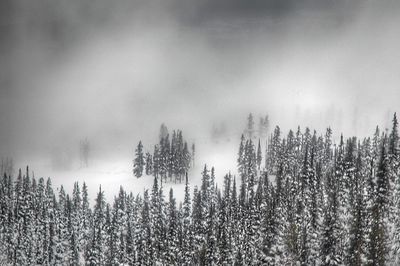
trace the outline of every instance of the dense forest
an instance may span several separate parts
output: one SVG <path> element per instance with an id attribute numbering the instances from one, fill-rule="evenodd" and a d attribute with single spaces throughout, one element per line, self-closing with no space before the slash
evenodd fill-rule
<path id="1" fill-rule="evenodd" d="M 321 134 L 307 128 L 302 131 L 300 127 L 284 136 L 278 126 L 268 139 L 266 149 L 262 150 L 260 143 L 251 133 L 243 135 L 239 144 L 237 160 L 238 165 L 237 176 L 227 173 L 222 184 L 216 184 L 214 169 L 204 165 L 201 186 L 191 187 L 188 181 L 187 171 L 177 172 L 186 182 L 183 202 L 177 203 L 172 189 L 165 192 L 163 188 L 164 174 L 155 176 L 152 190 L 145 190 L 140 196 L 129 193 L 122 188 L 112 204 L 106 203 L 103 188 L 99 188 L 93 208 L 89 203 L 87 186 L 75 183 L 72 195 L 67 194 L 62 186 L 56 194 L 50 179 L 35 179 L 27 168 L 25 174 L 20 170 L 16 177 L 5 174 L 0 183 L 0 264 L 25 265 L 267 265 L 400 265 L 400 185 L 399 170 L 400 158 L 398 124 L 395 113 L 392 128 L 383 132 L 377 127 L 373 136 L 362 139 L 341 136 L 336 145 L 330 128 Z"/>
<path id="2" fill-rule="evenodd" d="M 149 152 L 144 153 L 144 146 L 140 140 L 135 150 L 135 157 L 133 161 L 133 174 L 138 178 L 144 174 L 149 175 L 154 175 L 154 177 L 162 179 L 166 182 L 171 181 L 182 183 L 184 177 L 191 167 L 193 165 L 195 152 L 195 146 L 193 142 L 190 153 L 187 141 L 184 140 L 182 130 L 174 130 L 171 139 L 167 128 L 163 123 L 160 128 L 159 143 L 155 145 L 153 155 Z"/>

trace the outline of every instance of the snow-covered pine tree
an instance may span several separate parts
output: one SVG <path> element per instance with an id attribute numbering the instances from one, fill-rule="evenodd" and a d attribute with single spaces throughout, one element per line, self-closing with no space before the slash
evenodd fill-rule
<path id="1" fill-rule="evenodd" d="M 145 171 L 146 175 L 152 175 L 153 173 L 153 160 L 152 155 L 148 152 L 147 151 L 145 158 L 146 156 L 145 163 Z"/>
<path id="2" fill-rule="evenodd" d="M 165 249 L 168 243 L 165 239 L 166 231 L 166 218 L 164 214 L 164 201 L 162 193 L 162 184 L 159 186 L 157 177 L 154 180 L 153 186 L 150 197 L 150 215 L 152 230 L 152 249 L 154 253 L 155 260 L 159 263 L 164 263 Z"/>
<path id="3" fill-rule="evenodd" d="M 154 177 L 158 178 L 159 177 L 160 169 L 161 160 L 160 153 L 159 145 L 155 145 L 154 148 L 153 157 L 152 155 L 153 161 L 153 173 Z"/>
<path id="4" fill-rule="evenodd" d="M 338 217 L 339 212 L 338 211 L 339 206 L 338 199 L 338 184 L 334 178 L 335 174 L 332 172 L 328 172 L 326 178 L 325 189 L 326 193 L 325 198 L 325 205 L 323 209 L 323 218 L 321 234 L 320 255 L 320 259 L 321 265 L 328 266 L 342 265 L 343 263 L 342 257 L 340 255 L 340 246 L 339 241 L 340 233 L 340 229 Z"/>
<path id="5" fill-rule="evenodd" d="M 244 159 L 244 147 L 245 141 L 244 136 L 242 133 L 241 137 L 239 149 L 238 154 L 237 164 L 238 166 L 238 172 L 241 177 L 243 175 L 245 170 Z"/>
<path id="6" fill-rule="evenodd" d="M 254 121 L 253 114 L 251 113 L 248 115 L 246 128 L 245 132 L 248 139 L 253 139 L 255 136 Z"/>
<path id="7" fill-rule="evenodd" d="M 150 202 L 148 192 L 146 189 L 143 194 L 143 204 L 141 210 L 140 220 L 137 228 L 136 237 L 137 237 L 135 245 L 137 246 L 137 256 L 136 260 L 137 264 L 142 265 L 151 265 L 154 261 L 154 254 L 152 248 L 151 230 L 152 230 L 151 226 L 150 213 Z"/>
<path id="8" fill-rule="evenodd" d="M 182 243 L 182 255 L 183 259 L 182 264 L 185 265 L 190 265 L 192 260 L 193 254 L 193 235 L 191 223 L 191 204 L 190 189 L 188 181 L 188 177 L 186 173 L 185 182 L 185 192 L 183 204 L 182 215 L 182 231 L 184 238 L 183 236 Z"/>
<path id="9" fill-rule="evenodd" d="M 171 265 L 178 265 L 180 260 L 179 255 L 179 245 L 178 240 L 179 242 L 178 236 L 179 232 L 178 231 L 178 211 L 176 207 L 176 201 L 173 194 L 173 189 L 171 188 L 169 193 L 168 214 L 168 222 L 167 233 L 166 238 L 167 238 L 166 242 L 168 243 L 167 247 L 166 258 L 166 264 Z"/>
<path id="10" fill-rule="evenodd" d="M 261 145 L 260 140 L 259 138 L 257 149 L 257 156 L 256 158 L 258 170 L 262 169 L 261 168 L 262 156 Z"/>
<path id="11" fill-rule="evenodd" d="M 218 259 L 218 249 L 217 242 L 215 234 L 215 221 L 215 215 L 216 211 L 215 208 L 215 204 L 211 201 L 208 211 L 206 225 L 206 231 L 205 236 L 206 234 L 205 253 L 205 265 L 217 265 Z"/>
<path id="12" fill-rule="evenodd" d="M 388 199 L 389 187 L 388 162 L 387 150 L 387 138 L 385 135 L 381 145 L 380 158 L 377 173 L 375 199 L 371 211 L 371 230 L 369 233 L 369 243 L 367 256 L 368 260 L 368 265 L 386 265 L 388 258 L 388 217 L 389 197 Z"/>
<path id="13" fill-rule="evenodd" d="M 399 137 L 398 128 L 398 124 L 397 115 L 395 112 L 393 117 L 392 124 L 392 128 L 391 132 L 389 136 L 389 140 L 388 155 L 390 156 L 394 156 L 398 154 Z"/>
<path id="14" fill-rule="evenodd" d="M 196 153 L 195 143 L 192 143 L 191 150 L 191 157 L 192 163 L 191 165 L 194 169 L 195 165 L 195 151 Z"/>
<path id="15" fill-rule="evenodd" d="M 141 141 L 140 140 L 135 150 L 135 157 L 133 165 L 133 174 L 138 178 L 142 176 L 144 168 L 145 162 L 145 160 L 143 150 L 143 146 Z"/>
<path id="16" fill-rule="evenodd" d="M 269 118 L 267 114 L 265 117 L 260 117 L 259 124 L 258 133 L 259 131 L 259 136 L 261 139 L 265 139 L 268 135 L 269 125 Z"/>
<path id="17" fill-rule="evenodd" d="M 91 266 L 98 265 L 105 265 L 106 260 L 105 257 L 105 247 L 106 233 L 105 229 L 106 219 L 106 204 L 104 195 L 104 191 L 101 191 L 101 185 L 97 194 L 96 200 L 93 213 L 93 226 L 91 229 L 91 233 L 89 245 L 87 250 L 86 259 L 86 264 Z"/>

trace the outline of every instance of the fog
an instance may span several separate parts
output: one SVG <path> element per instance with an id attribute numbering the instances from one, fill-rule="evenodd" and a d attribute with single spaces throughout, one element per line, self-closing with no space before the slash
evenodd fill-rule
<path id="1" fill-rule="evenodd" d="M 75 149 L 79 140 L 87 137 L 98 154 L 129 156 L 140 138 L 147 144 L 156 143 L 160 124 L 164 123 L 170 128 L 182 129 L 189 140 L 199 142 L 208 137 L 213 124 L 225 121 L 234 140 L 238 139 L 248 114 L 269 115 L 272 125 L 279 124 L 284 129 L 310 126 L 322 131 L 330 125 L 337 134 L 365 136 L 373 133 L 375 126 L 387 127 L 400 102 L 400 52 L 400 37 L 399 5 L 394 2 L 356 1 L 160 1 L 8 1 L 1 3 L 0 155 L 27 159 L 46 158 L 55 145 Z"/>

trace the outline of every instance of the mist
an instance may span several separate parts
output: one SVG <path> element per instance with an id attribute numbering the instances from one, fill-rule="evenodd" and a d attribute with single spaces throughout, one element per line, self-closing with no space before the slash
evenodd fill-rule
<path id="1" fill-rule="evenodd" d="M 343 0 L 2 0 L 0 6 L 0 265 L 400 265 L 400 136 L 397 117 L 400 104 L 400 1 Z"/>
<path id="2" fill-rule="evenodd" d="M 321 132 L 331 125 L 336 136 L 341 134 L 363 136 L 372 134 L 376 125 L 387 128 L 393 114 L 398 108 L 400 96 L 398 68 L 400 70 L 398 4 L 393 2 L 351 1 L 221 1 L 116 1 L 111 4 L 106 1 L 42 1 L 30 2 L 21 0 L 2 2 L 1 37 L 0 113 L 0 155 L 16 158 L 45 158 L 55 146 L 75 148 L 81 139 L 89 138 L 97 154 L 115 156 L 130 156 L 139 139 L 150 146 L 157 142 L 159 124 L 164 123 L 171 129 L 182 129 L 190 141 L 197 142 L 208 135 L 214 123 L 226 122 L 236 146 L 249 112 L 259 115 L 269 114 L 272 126 L 278 124 L 285 130 L 308 126 Z"/>

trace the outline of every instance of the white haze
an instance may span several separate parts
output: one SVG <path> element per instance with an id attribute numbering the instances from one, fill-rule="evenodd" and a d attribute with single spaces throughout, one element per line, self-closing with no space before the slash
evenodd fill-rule
<path id="1" fill-rule="evenodd" d="M 43 34 L 42 27 L 53 26 L 52 20 L 34 24 L 47 11 L 30 9 L 34 4 L 18 0 L 17 12 L 6 21 L 13 38 L 6 42 L 2 51 L 3 69 L 0 106 L 0 121 L 2 126 L 0 137 L 1 156 L 10 156 L 29 163 L 29 159 L 46 158 L 53 146 L 64 146 L 74 149 L 80 139 L 88 136 L 98 156 L 132 156 L 132 150 L 140 138 L 149 146 L 157 140 L 159 126 L 163 121 L 170 129 L 181 128 L 189 140 L 199 142 L 209 136 L 213 123 L 225 121 L 236 143 L 249 112 L 259 115 L 269 114 L 272 126 L 278 123 L 285 130 L 308 126 L 322 131 L 330 125 L 337 134 L 366 136 L 373 133 L 375 126 L 388 127 L 392 115 L 398 108 L 400 101 L 400 52 L 400 23 L 395 3 L 376 4 L 372 1 L 339 2 L 338 6 L 330 5 L 314 8 L 298 5 L 277 15 L 249 10 L 242 13 L 240 9 L 225 13 L 217 10 L 213 16 L 213 5 L 209 2 L 179 9 L 180 13 L 174 11 L 179 1 L 141 3 L 126 11 L 127 2 L 117 2 L 110 16 L 107 8 L 101 8 L 104 2 L 85 4 L 96 5 L 94 19 L 88 22 L 64 1 L 59 4 L 65 6 L 55 8 L 66 22 L 65 28 L 61 24 L 62 33 Z M 195 14 L 197 19 L 186 18 Z M 45 7 L 47 2 L 38 6 Z"/>

